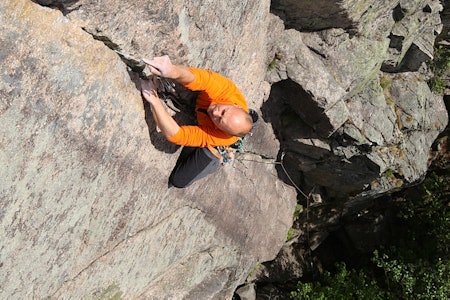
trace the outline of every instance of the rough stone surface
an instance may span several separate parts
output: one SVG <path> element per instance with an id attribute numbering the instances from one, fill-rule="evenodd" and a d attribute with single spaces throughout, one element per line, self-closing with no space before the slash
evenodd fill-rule
<path id="1" fill-rule="evenodd" d="M 0 210 L 1 237 L 0 263 L 3 276 L 0 280 L 0 298 L 81 298 L 120 294 L 125 298 L 165 299 L 227 299 L 244 278 L 256 262 L 273 259 L 284 241 L 288 229 L 291 225 L 295 196 L 294 189 L 277 180 L 274 164 L 268 164 L 257 154 L 246 154 L 211 178 L 184 190 L 167 189 L 167 177 L 177 158 L 178 149 L 164 140 L 144 107 L 140 94 L 124 64 L 112 50 L 58 11 L 23 0 L 7 0 L 0 3 L 0 21 L 4 25 L 0 35 L 2 47 L 0 51 L 0 119 L 4 125 L 0 131 Z M 116 2 L 116 9 L 126 11 L 126 2 Z M 277 141 L 273 135 L 267 145 L 277 149 Z M 105 28 L 126 28 L 119 26 L 104 23 Z M 270 156 L 277 152 L 269 149 L 263 152 Z M 89 5 L 80 1 L 76 3 L 87 9 Z M 263 148 L 256 139 L 253 148 Z M 155 44 L 150 36 L 149 46 Z"/>
<path id="2" fill-rule="evenodd" d="M 429 150 L 434 140 L 447 125 L 448 117 L 442 97 L 431 92 L 426 82 L 431 76 L 427 63 L 431 59 L 435 38 L 442 28 L 439 17 L 442 7 L 438 0 L 386 1 L 353 0 L 308 2 L 285 0 L 271 1 L 200 1 L 34 0 L 5 0 L 0 3 L 0 22 L 4 25 L 0 34 L 0 119 L 4 125 L 0 131 L 0 225 L 2 229 L 0 296 L 4 298 L 70 298 L 111 297 L 163 299 L 230 299 L 237 286 L 241 285 L 255 264 L 275 258 L 291 225 L 296 196 L 294 185 L 311 194 L 311 206 L 331 208 L 311 218 L 309 248 L 316 249 L 328 234 L 339 225 L 339 217 L 356 213 L 377 196 L 417 182 L 423 177 L 430 163 Z M 136 75 L 128 69 L 113 50 L 119 50 L 137 57 L 168 54 L 177 62 L 218 71 L 234 80 L 248 99 L 250 106 L 261 112 L 261 118 L 246 146 L 246 152 L 213 176 L 184 190 L 167 189 L 167 178 L 180 150 L 167 142 L 158 131 L 140 95 Z M 300 276 L 305 244 L 283 246 L 283 262 L 272 262 Z M 438 157 L 446 152 L 444 144 Z"/>
<path id="3" fill-rule="evenodd" d="M 423 63 L 428 61 L 433 58 L 434 46 L 435 37 L 442 31 L 442 25 L 439 13 L 443 8 L 440 1 L 401 1 L 394 10 L 393 17 L 396 22 L 391 31 L 390 36 L 390 46 L 389 57 L 384 64 L 383 70 L 388 71 L 417 71 Z"/>
<path id="4" fill-rule="evenodd" d="M 274 59 L 273 67 L 265 78 L 273 83 L 271 94 L 265 105 L 269 111 L 282 103 L 285 108 L 277 111 L 279 121 L 272 122 L 282 143 L 282 148 L 287 149 L 286 160 L 292 166 L 292 177 L 304 182 L 307 189 L 314 187 L 321 189 L 331 198 L 376 195 L 417 181 L 424 175 L 428 167 L 429 150 L 434 140 L 447 124 L 447 112 L 441 96 L 434 95 L 426 84 L 429 74 L 427 70 L 419 67 L 433 56 L 431 51 L 436 35 L 442 28 L 439 17 L 442 7 L 438 1 L 399 2 L 395 1 L 342 1 L 325 9 L 320 1 L 311 5 L 308 10 L 294 9 L 302 4 L 292 1 L 275 1 L 274 6 L 280 5 L 286 8 L 285 14 L 281 14 L 287 24 L 294 29 L 283 30 L 281 25 L 272 26 L 276 32 L 268 52 Z M 338 10 L 340 16 L 348 16 L 345 20 L 337 18 L 332 26 L 320 26 L 311 32 L 312 28 L 305 30 L 301 18 L 289 15 L 305 13 L 305 19 L 311 9 L 318 13 L 323 9 L 322 17 L 331 18 Z M 417 55 L 407 55 L 409 49 L 422 51 L 427 58 L 418 62 L 412 73 L 399 65 L 411 66 L 417 62 Z M 401 51 L 392 56 L 392 35 L 398 36 L 403 35 Z M 396 71 L 400 75 L 390 75 L 382 71 L 386 65 L 394 56 L 397 67 L 388 71 Z M 399 10 L 403 15 L 398 17 Z M 271 22 L 279 23 L 280 19 Z"/>
<path id="5" fill-rule="evenodd" d="M 312 257 L 320 254 L 322 243 L 332 236 L 344 234 L 346 258 L 351 257 L 351 247 L 369 249 L 387 237 L 385 228 L 390 215 L 374 217 L 375 222 L 363 225 L 360 220 L 371 219 L 370 213 L 390 198 L 384 194 L 421 182 L 431 164 L 434 168 L 448 165 L 448 126 L 448 114 L 441 95 L 431 92 L 426 82 L 432 75 L 427 64 L 432 58 L 435 39 L 443 29 L 444 34 L 440 36 L 440 45 L 448 48 L 450 38 L 448 34 L 448 1 L 442 1 L 444 12 L 440 1 L 329 1 L 325 7 L 321 1 L 309 2 L 308 8 L 296 10 L 296 6 L 303 6 L 299 1 L 273 1 L 273 10 L 285 23 L 286 27 L 301 31 L 287 43 L 282 35 L 295 35 L 276 26 L 279 34 L 273 35 L 274 43 L 268 48 L 278 67 L 270 70 L 265 79 L 273 83 L 271 94 L 263 106 L 263 112 L 274 112 L 270 120 L 286 152 L 285 165 L 295 182 L 300 182 L 304 192 L 311 192 L 311 196 L 301 202 L 308 212 L 301 214 L 294 227 L 298 231 L 290 243 L 284 245 L 275 260 L 264 264 L 250 280 L 269 288 L 257 290 L 257 299 L 267 297 L 276 289 L 291 284 L 291 290 L 295 288 L 295 282 L 307 272 L 309 276 L 319 269 Z M 330 88 L 314 76 L 318 73 L 333 79 L 331 88 L 341 93 L 334 103 L 343 103 L 348 112 L 339 124 L 337 115 L 321 107 L 329 91 L 320 87 Z M 317 57 L 293 55 L 300 48 L 312 51 Z M 333 253 L 322 253 L 323 263 L 332 262 L 330 257 L 340 255 Z M 446 98 L 448 98 L 448 71 L 437 75 L 447 80 Z M 346 220 L 351 220 L 358 226 L 346 226 Z M 313 18 L 307 19 L 309 12 L 314 12 Z M 440 13 L 445 17 L 441 24 Z M 311 59 L 322 63 L 310 63 Z M 307 46 L 292 46 L 296 43 Z M 440 133 L 441 137 L 433 144 Z M 309 76 L 312 82 L 306 82 Z"/>
<path id="6" fill-rule="evenodd" d="M 203 1 L 166 1 L 162 0 L 156 1 L 139 0 L 132 3 L 113 0 L 80 0 L 67 7 L 68 12 L 67 17 L 73 22 L 82 26 L 85 30 L 98 38 L 113 42 L 112 46 L 138 57 L 149 57 L 167 54 L 178 63 L 188 63 L 199 67 L 208 68 L 226 75 L 236 82 L 252 105 L 257 107 L 269 89 L 268 85 L 259 79 L 264 76 L 266 55 L 263 50 L 266 43 L 266 26 L 263 25 L 269 14 L 269 1 L 233 1 L 229 2 Z M 66 1 L 52 1 L 62 3 Z"/>

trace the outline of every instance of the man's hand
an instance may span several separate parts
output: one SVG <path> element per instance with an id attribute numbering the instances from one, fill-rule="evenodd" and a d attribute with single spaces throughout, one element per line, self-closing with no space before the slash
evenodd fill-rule
<path id="1" fill-rule="evenodd" d="M 177 65 L 172 64 L 170 59 L 167 55 L 159 57 L 156 57 L 150 60 L 145 58 L 141 59 L 149 66 L 150 71 L 155 75 L 176 80 L 177 81 L 182 84 L 186 84 L 192 82 L 195 78 L 194 74 L 190 71 L 188 67 Z"/>
<path id="2" fill-rule="evenodd" d="M 149 67 L 150 70 L 153 74 L 167 78 L 176 79 L 178 76 L 177 69 L 175 65 L 173 65 L 170 59 L 167 55 L 159 57 L 156 57 L 151 60 L 147 59 L 146 58 L 142 59 Z"/>
<path id="3" fill-rule="evenodd" d="M 145 100 L 151 104 L 155 104 L 155 101 L 160 101 L 157 92 L 157 81 L 155 76 L 152 76 L 151 78 L 147 80 L 142 80 L 141 78 L 141 90 L 143 97 L 144 95 Z"/>

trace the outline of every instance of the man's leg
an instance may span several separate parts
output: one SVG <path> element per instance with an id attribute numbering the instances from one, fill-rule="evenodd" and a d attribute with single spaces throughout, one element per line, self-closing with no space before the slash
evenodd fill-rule
<path id="1" fill-rule="evenodd" d="M 206 148 L 184 147 L 172 172 L 169 178 L 169 183 L 178 188 L 183 188 L 204 177 L 217 171 L 221 164 L 220 160 L 216 157 Z"/>

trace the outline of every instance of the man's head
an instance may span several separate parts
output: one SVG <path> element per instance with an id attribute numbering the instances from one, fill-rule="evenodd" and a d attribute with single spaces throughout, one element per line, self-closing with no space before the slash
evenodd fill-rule
<path id="1" fill-rule="evenodd" d="M 252 119 L 250 115 L 243 109 L 239 105 L 219 104 L 215 104 L 210 106 L 209 105 L 207 112 L 214 124 L 220 129 L 226 133 L 235 136 L 239 136 L 241 137 L 247 134 L 251 130 L 252 126 Z"/>

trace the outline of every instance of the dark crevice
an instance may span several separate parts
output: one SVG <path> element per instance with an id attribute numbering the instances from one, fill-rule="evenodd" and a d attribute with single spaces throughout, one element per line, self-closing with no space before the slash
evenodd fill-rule
<path id="1" fill-rule="evenodd" d="M 337 133 L 328 137 L 331 126 L 329 120 L 311 94 L 306 91 L 299 85 L 291 80 L 284 80 L 273 85 L 269 98 L 262 106 L 263 119 L 272 125 L 273 130 L 280 143 L 280 151 L 278 161 L 283 154 L 285 170 L 277 165 L 278 177 L 287 184 L 291 184 L 291 179 L 303 191 L 310 191 L 313 187 L 322 188 L 328 199 L 338 199 L 346 195 L 354 195 L 363 191 L 366 187 L 366 183 L 374 180 L 379 175 L 379 167 L 365 156 L 371 149 L 371 145 L 365 145 L 359 146 L 353 145 L 354 141 L 341 134 Z M 345 160 L 345 150 L 356 152 L 353 156 Z M 335 146 L 346 149 L 338 151 L 334 151 Z M 329 170 L 334 170 L 334 174 L 330 174 Z M 289 174 L 290 179 L 286 177 L 285 173 Z M 329 146 L 319 146 L 315 143 Z"/>
<path id="2" fill-rule="evenodd" d="M 112 41 L 112 40 L 105 36 L 97 35 L 90 33 L 94 39 L 102 42 L 109 48 L 118 54 L 122 61 L 129 67 L 130 71 L 136 73 L 140 78 L 144 79 L 148 79 L 151 74 L 148 69 L 145 68 L 146 66 L 144 62 L 140 59 L 128 54 L 122 52 L 122 50 L 120 46 Z"/>
<path id="3" fill-rule="evenodd" d="M 85 31 L 91 35 L 94 39 L 102 42 L 109 48 L 113 50 L 120 50 L 120 49 L 119 45 L 115 43 L 109 38 L 105 36 L 100 35 L 96 35 L 88 31 L 84 28 L 81 28 Z"/>
<path id="4" fill-rule="evenodd" d="M 401 51 L 403 46 L 404 38 L 403 36 L 393 35 L 395 34 L 390 33 L 389 37 L 390 41 L 389 48 L 395 49 L 400 52 Z"/>
<path id="5" fill-rule="evenodd" d="M 395 22 L 399 22 L 400 21 L 404 18 L 405 14 L 405 12 L 400 5 L 399 3 L 393 10 L 393 18 Z"/>
<path id="6" fill-rule="evenodd" d="M 317 99 L 314 99 L 312 95 L 296 82 L 288 79 L 279 82 L 273 85 L 271 96 L 275 98 L 281 98 L 297 115 L 302 121 L 315 131 L 318 136 L 328 137 L 330 132 L 334 129 L 328 118 L 326 117 L 324 108 L 319 107 Z"/>
<path id="7" fill-rule="evenodd" d="M 412 44 L 404 56 L 401 62 L 397 64 L 388 61 L 384 62 L 381 68 L 381 71 L 388 73 L 417 72 L 423 63 L 427 63 L 432 59 L 428 55 L 421 50 L 416 44 Z"/>
<path id="8" fill-rule="evenodd" d="M 74 5 L 80 0 L 31 0 L 34 2 L 40 5 L 54 9 L 56 9 L 60 10 L 63 14 L 63 15 L 67 15 L 73 11 L 77 10 L 83 5 Z"/>
<path id="9" fill-rule="evenodd" d="M 81 28 L 86 32 L 91 35 L 94 39 L 100 41 L 106 45 L 109 48 L 118 54 L 122 61 L 129 67 L 129 71 L 137 74 L 140 78 L 147 79 L 150 75 L 148 71 L 144 72 L 145 64 L 142 60 L 121 52 L 122 50 L 120 46 L 112 41 L 109 37 L 102 35 L 94 34 L 88 31 L 84 28 Z M 134 76 L 129 75 L 134 82 Z"/>
<path id="10" fill-rule="evenodd" d="M 324 54 L 320 52 L 316 49 L 313 48 L 309 46 L 307 47 L 314 53 L 320 56 L 321 58 L 326 59 L 328 58 L 324 55 Z"/>
<path id="11" fill-rule="evenodd" d="M 422 10 L 423 12 L 428 13 L 432 13 L 432 11 L 431 7 L 427 4 Z"/>
<path id="12" fill-rule="evenodd" d="M 270 8 L 271 13 L 281 18 L 284 22 L 286 29 L 295 29 L 304 32 L 312 32 L 336 28 L 342 28 L 351 35 L 355 34 L 354 30 L 356 25 L 350 18 L 342 7 L 337 1 L 321 0 L 317 0 L 312 3 L 308 1 L 288 0 L 272 0 Z"/>

